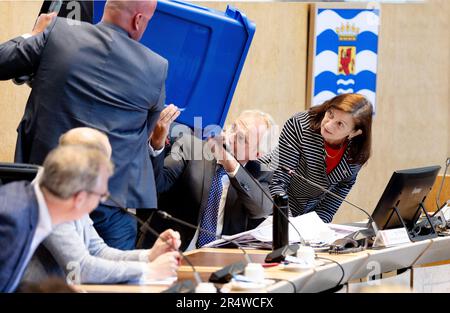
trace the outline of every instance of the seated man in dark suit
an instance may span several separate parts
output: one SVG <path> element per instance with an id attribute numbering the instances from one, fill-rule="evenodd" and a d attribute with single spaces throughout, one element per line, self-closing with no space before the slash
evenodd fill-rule
<path id="1" fill-rule="evenodd" d="M 255 160 L 266 152 L 263 146 L 272 136 L 267 135 L 273 131 L 273 120 L 269 115 L 259 111 L 244 111 L 228 130 L 224 131 L 222 135 L 204 141 L 185 133 L 174 144 L 169 155 L 164 159 L 162 155 L 153 158 L 157 189 L 159 193 L 159 208 L 168 212 L 176 217 L 214 233 L 218 236 L 238 233 L 257 225 L 251 221 L 263 218 L 272 213 L 272 203 L 263 193 L 253 180 L 242 167 L 258 180 L 267 191 L 271 179 L 272 173 Z M 153 216 L 150 221 L 151 225 L 158 229 L 164 229 L 168 227 L 178 230 L 181 235 L 182 249 L 192 249 L 201 247 L 217 238 L 205 232 L 200 232 Z M 143 247 L 150 246 L 152 238 L 144 233 L 137 244 Z M 224 149 L 223 143 L 226 143 L 237 160 Z M 156 141 L 151 138 L 151 142 Z"/>
<path id="2" fill-rule="evenodd" d="M 79 146 L 69 146 L 58 148 L 50 152 L 43 163 L 44 170 L 38 184 L 31 184 L 27 182 L 14 182 L 0 187 L 0 237 L 2 241 L 2 247 L 0 251 L 0 292 L 12 292 L 17 288 L 26 266 L 37 247 L 51 232 L 55 225 L 78 219 L 94 210 L 102 199 L 108 195 L 108 180 L 113 171 L 113 166 L 105 154 L 96 149 Z"/>

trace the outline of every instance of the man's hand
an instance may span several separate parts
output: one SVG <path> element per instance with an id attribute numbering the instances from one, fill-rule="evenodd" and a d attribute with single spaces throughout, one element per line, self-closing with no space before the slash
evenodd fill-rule
<path id="1" fill-rule="evenodd" d="M 39 16 L 37 21 L 31 33 L 33 36 L 43 32 L 51 22 L 53 18 L 57 16 L 57 13 L 55 12 L 51 12 L 53 13 L 46 14 L 42 14 Z"/>
<path id="2" fill-rule="evenodd" d="M 161 255 L 152 262 L 148 264 L 149 269 L 148 274 L 148 279 L 165 279 L 169 277 L 176 276 L 179 264 L 179 258 L 180 256 L 178 252 L 172 251 Z"/>
<path id="3" fill-rule="evenodd" d="M 150 251 L 149 256 L 149 260 L 150 262 L 157 258 L 161 255 L 165 253 L 170 251 L 174 251 L 178 250 L 181 244 L 180 235 L 177 231 L 173 231 L 172 229 L 168 229 L 161 233 L 159 237 L 154 244 Z M 169 245 L 164 241 L 168 241 L 171 245 Z"/>
<path id="4" fill-rule="evenodd" d="M 233 156 L 223 147 L 226 142 L 225 137 L 221 135 L 210 138 L 208 138 L 207 143 L 217 162 L 223 166 L 226 172 L 230 173 L 234 172 L 236 168 L 239 164 Z"/>
<path id="5" fill-rule="evenodd" d="M 168 134 L 171 123 L 180 115 L 179 109 L 175 105 L 171 104 L 165 108 L 160 114 L 160 116 L 152 133 L 149 138 L 151 146 L 156 150 L 159 150 L 163 148 Z"/>

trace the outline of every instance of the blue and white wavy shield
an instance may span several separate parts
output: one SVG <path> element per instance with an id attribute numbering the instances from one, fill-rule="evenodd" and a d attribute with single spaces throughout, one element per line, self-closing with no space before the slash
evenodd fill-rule
<path id="1" fill-rule="evenodd" d="M 360 93 L 367 97 L 375 109 L 376 99 L 376 84 L 379 17 L 379 10 L 375 9 L 318 9 L 316 20 L 316 44 L 313 75 L 314 85 L 312 105 L 318 105 L 339 94 L 348 93 Z M 348 51 L 348 55 L 343 54 L 343 51 Z"/>

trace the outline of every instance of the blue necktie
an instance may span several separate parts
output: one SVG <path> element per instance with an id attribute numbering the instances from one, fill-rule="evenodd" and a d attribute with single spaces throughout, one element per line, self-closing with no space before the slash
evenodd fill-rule
<path id="1" fill-rule="evenodd" d="M 218 213 L 219 206 L 222 194 L 223 185 L 222 184 L 222 178 L 226 173 L 222 165 L 218 165 L 216 172 L 212 180 L 210 191 L 207 204 L 205 209 L 202 214 L 200 225 L 201 228 L 206 230 L 214 234 L 216 234 L 217 227 Z M 215 236 L 209 233 L 203 232 L 199 229 L 199 236 L 197 242 L 197 247 L 199 248 L 217 239 Z"/>

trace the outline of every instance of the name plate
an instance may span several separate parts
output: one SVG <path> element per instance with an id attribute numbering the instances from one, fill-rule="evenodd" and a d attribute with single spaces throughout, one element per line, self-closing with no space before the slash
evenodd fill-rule
<path id="1" fill-rule="evenodd" d="M 378 231 L 377 235 L 374 242 L 373 247 L 390 247 L 411 242 L 411 241 L 405 228 L 395 228 L 397 229 L 383 230 Z"/>

